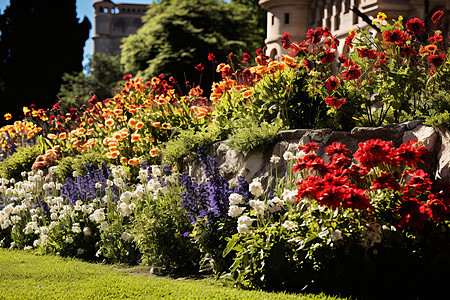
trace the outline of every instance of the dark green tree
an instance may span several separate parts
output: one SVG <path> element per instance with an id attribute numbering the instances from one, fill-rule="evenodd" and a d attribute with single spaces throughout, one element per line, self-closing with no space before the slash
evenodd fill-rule
<path id="1" fill-rule="evenodd" d="M 143 20 L 144 24 L 137 33 L 126 38 L 122 46 L 121 58 L 127 72 L 149 79 L 162 73 L 168 76 L 173 76 L 183 87 L 185 79 L 198 84 L 200 80 L 200 73 L 195 68 L 200 62 L 206 68 L 201 80 L 203 90 L 209 93 L 214 74 L 208 67 L 208 54 L 213 53 L 219 62 L 226 61 L 226 57 L 231 51 L 236 55 L 241 55 L 243 51 L 251 54 L 263 45 L 263 40 L 257 19 L 253 17 L 252 10 L 245 5 L 238 3 L 230 3 L 214 0 L 165 0 L 160 3 L 152 4 Z"/>
<path id="2" fill-rule="evenodd" d="M 66 0 L 62 1 L 54 0 L 11 0 L 10 4 L 0 16 L 0 80 L 2 88 L 0 92 L 0 98 L 2 105 L 0 109 L 0 119 L 3 119 L 4 113 L 9 112 L 16 118 L 23 116 L 22 107 L 33 104 L 41 108 L 48 108 L 57 100 L 56 96 L 62 82 L 61 74 L 82 71 L 83 49 L 85 42 L 88 38 L 91 25 L 86 17 L 80 24 L 76 14 L 75 0 Z"/>
<path id="3" fill-rule="evenodd" d="M 58 96 L 62 101 L 65 104 L 70 107 L 78 106 L 78 107 L 85 103 L 94 95 L 100 100 L 106 99 L 114 96 L 116 87 L 118 89 L 118 82 L 122 80 L 123 74 L 123 67 L 120 63 L 120 58 L 117 56 L 108 56 L 104 54 L 95 53 L 91 60 L 90 65 L 90 75 L 88 76 L 81 72 L 69 74 L 68 72 L 62 76 L 64 82 L 61 86 Z"/>

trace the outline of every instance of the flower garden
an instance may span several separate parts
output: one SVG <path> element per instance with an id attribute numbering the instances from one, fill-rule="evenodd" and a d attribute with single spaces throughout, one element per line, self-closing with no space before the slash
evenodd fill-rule
<path id="1" fill-rule="evenodd" d="M 288 32 L 283 35 L 282 46 L 292 52 L 280 61 L 269 61 L 262 48 L 256 51 L 255 65 L 251 65 L 250 54 L 228 55 L 227 62 L 218 63 L 212 52 L 208 58 L 220 80 L 212 83 L 211 95 L 205 98 L 199 86 L 189 86 L 185 95 L 176 79 L 162 75 L 147 81 L 127 74 L 112 99 L 97 99 L 95 95 L 81 107 L 69 108 L 60 103 L 47 110 L 32 105 L 24 108 L 24 119 L 1 128 L 0 246 L 113 263 L 142 264 L 156 267 L 163 273 L 207 273 L 232 280 L 236 286 L 252 289 L 339 293 L 367 297 L 390 294 L 425 297 L 441 291 L 450 276 L 450 184 L 424 171 L 432 156 L 420 141 L 408 141 L 397 147 L 390 141 L 371 139 L 359 144 L 358 150 L 352 153 L 343 143 L 322 144 L 291 144 L 281 157 L 273 156 L 271 160 L 271 177 L 267 184 L 259 178 L 239 177 L 234 183 L 226 180 L 209 148 L 216 142 L 226 140 L 227 145 L 243 153 L 250 153 L 273 142 L 280 130 L 295 128 L 350 130 L 356 126 L 378 126 L 420 119 L 429 126 L 450 126 L 450 52 L 441 22 L 442 12 L 437 11 L 427 26 L 419 19 L 386 21 L 386 16 L 380 12 L 372 24 L 381 31 L 377 36 L 368 30 L 351 31 L 345 41 L 350 55 L 338 55 L 339 42 L 326 27 L 308 30 L 305 42 L 291 41 Z M 187 157 L 202 165 L 202 174 L 190 174 Z M 277 174 L 277 164 L 286 164 L 287 175 Z M 316 154 L 321 146 L 328 156 L 324 159 Z M 207 66 L 197 65 L 196 69 L 203 75 Z"/>

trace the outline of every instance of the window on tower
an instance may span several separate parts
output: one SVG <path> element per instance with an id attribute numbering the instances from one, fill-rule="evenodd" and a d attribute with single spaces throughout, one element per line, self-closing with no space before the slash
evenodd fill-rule
<path id="1" fill-rule="evenodd" d="M 288 24 L 290 23 L 290 17 L 289 13 L 285 13 L 285 21 L 284 19 L 285 22 L 283 23 Z"/>

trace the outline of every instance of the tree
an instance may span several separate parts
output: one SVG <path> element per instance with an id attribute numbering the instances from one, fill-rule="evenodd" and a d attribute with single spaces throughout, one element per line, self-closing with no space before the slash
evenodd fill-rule
<path id="1" fill-rule="evenodd" d="M 206 68 L 208 64 L 208 54 L 213 53 L 218 61 L 225 61 L 228 53 L 241 54 L 245 52 L 252 53 L 258 48 L 262 46 L 263 40 L 256 20 L 247 6 L 237 3 L 227 3 L 214 0 L 165 0 L 160 3 L 152 4 L 143 19 L 144 23 L 137 33 L 126 38 L 122 46 L 121 58 L 127 72 L 149 79 L 162 73 L 168 76 L 174 76 L 183 86 L 185 78 L 186 80 L 199 82 L 200 73 L 195 68 L 200 62 Z M 213 78 L 205 76 L 212 73 L 205 72 L 202 81 L 202 87 L 205 92 L 209 92 Z"/>
<path id="2" fill-rule="evenodd" d="M 119 56 L 110 56 L 103 54 L 95 53 L 90 63 L 91 69 L 91 74 L 87 77 L 83 72 L 73 73 L 71 74 L 67 73 L 62 76 L 64 83 L 63 83 L 58 94 L 63 103 L 70 107 L 75 106 L 80 106 L 85 103 L 94 95 L 100 100 L 106 99 L 114 96 L 114 90 L 118 87 L 117 83 L 122 80 L 123 74 L 123 66 L 121 65 Z"/>
<path id="3" fill-rule="evenodd" d="M 3 87 L 0 91 L 0 99 L 2 103 L 0 110 L 0 120 L 6 112 L 12 113 L 15 118 L 23 116 L 22 107 L 35 104 L 39 107 L 45 108 L 49 107 L 55 102 L 57 93 L 62 81 L 61 77 L 64 73 L 82 70 L 83 49 L 85 42 L 89 36 L 91 25 L 88 19 L 84 18 L 83 22 L 79 23 L 76 14 L 75 0 L 60 1 L 56 0 L 11 0 L 10 4 L 0 16 L 0 81 Z"/>

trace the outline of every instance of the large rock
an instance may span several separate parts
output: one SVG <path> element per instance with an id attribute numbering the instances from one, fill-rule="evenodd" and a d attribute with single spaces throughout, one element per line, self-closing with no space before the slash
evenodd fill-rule
<path id="1" fill-rule="evenodd" d="M 448 129 L 442 126 L 442 127 L 437 128 L 440 136 L 440 145 L 439 150 L 437 156 L 437 162 L 438 160 L 436 171 L 436 179 L 438 179 L 442 182 L 450 182 L 450 133 Z"/>

